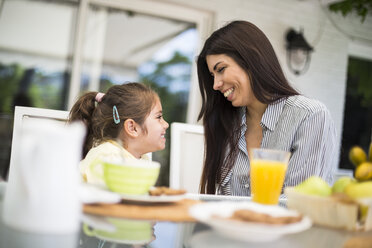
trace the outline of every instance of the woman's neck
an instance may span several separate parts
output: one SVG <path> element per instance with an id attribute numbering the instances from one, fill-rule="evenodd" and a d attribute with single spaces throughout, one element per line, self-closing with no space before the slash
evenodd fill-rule
<path id="1" fill-rule="evenodd" d="M 260 122 L 265 111 L 267 107 L 267 104 L 262 103 L 258 101 L 254 104 L 246 107 L 246 117 L 247 125 L 250 123 L 260 123 Z"/>
<path id="2" fill-rule="evenodd" d="M 262 139 L 263 135 L 262 132 L 262 128 L 260 124 L 263 115 L 267 107 L 267 104 L 264 104 L 260 103 L 255 105 L 255 107 L 247 107 L 246 112 L 246 124 L 247 128 L 245 134 L 245 135 L 247 150 L 248 151 L 252 148 L 257 148 L 261 147 Z"/>

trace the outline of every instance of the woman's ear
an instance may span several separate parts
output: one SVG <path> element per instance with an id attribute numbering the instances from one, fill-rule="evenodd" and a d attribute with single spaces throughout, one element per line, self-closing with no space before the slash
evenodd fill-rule
<path id="1" fill-rule="evenodd" d="M 123 128 L 126 134 L 133 138 L 138 137 L 139 133 L 139 131 L 137 123 L 132 119 L 128 119 L 124 121 L 124 123 Z"/>

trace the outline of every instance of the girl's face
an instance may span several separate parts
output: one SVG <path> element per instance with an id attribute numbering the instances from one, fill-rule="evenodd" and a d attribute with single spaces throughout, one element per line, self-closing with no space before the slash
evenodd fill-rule
<path id="1" fill-rule="evenodd" d="M 238 107 L 248 106 L 252 104 L 256 99 L 252 91 L 250 84 L 250 80 L 247 72 L 242 69 L 232 58 L 224 54 L 219 54 L 215 55 L 209 55 L 205 58 L 210 72 L 213 78 L 214 78 L 213 89 L 221 92 L 227 100 L 231 102 L 233 106 Z"/>
<path id="2" fill-rule="evenodd" d="M 157 97 L 156 103 L 148 116 L 145 120 L 144 125 L 147 130 L 147 134 L 143 129 L 140 136 L 141 148 L 144 150 L 143 153 L 154 152 L 165 148 L 166 137 L 165 139 L 166 130 L 170 125 L 163 119 L 162 110 L 162 106 L 160 101 Z"/>

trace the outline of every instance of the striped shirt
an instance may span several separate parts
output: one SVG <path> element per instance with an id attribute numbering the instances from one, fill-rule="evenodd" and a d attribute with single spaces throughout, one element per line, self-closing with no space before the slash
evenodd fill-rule
<path id="1" fill-rule="evenodd" d="M 284 187 L 297 185 L 307 178 L 313 175 L 320 176 L 332 186 L 333 180 L 333 176 L 337 167 L 338 160 L 336 151 L 337 147 L 336 132 L 333 121 L 325 105 L 315 100 L 299 95 L 283 98 L 271 104 L 269 104 L 262 117 L 260 124 L 263 130 L 263 136 L 260 148 L 275 149 L 291 152 L 291 156 L 288 166 L 284 183 Z M 237 158 L 233 167 L 228 173 L 220 185 L 217 185 L 217 194 L 243 196 L 250 196 L 250 165 L 245 138 L 246 124 L 245 111 L 242 111 L 242 122 L 241 133 L 238 145 L 238 151 Z"/>

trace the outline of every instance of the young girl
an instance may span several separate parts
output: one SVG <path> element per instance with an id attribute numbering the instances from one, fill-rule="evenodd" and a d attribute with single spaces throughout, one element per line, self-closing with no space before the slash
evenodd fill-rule
<path id="1" fill-rule="evenodd" d="M 81 120 L 87 125 L 87 134 L 83 149 L 83 159 L 79 165 L 84 181 L 91 183 L 102 184 L 102 180 L 93 175 L 89 167 L 96 159 L 116 159 L 125 158 L 148 159 L 146 153 L 153 152 L 164 149 L 166 140 L 165 134 L 169 124 L 163 119 L 161 102 L 157 93 L 141 83 L 129 83 L 125 84 L 112 86 L 105 94 L 97 92 L 89 92 L 80 97 L 70 111 L 69 122 Z"/>

